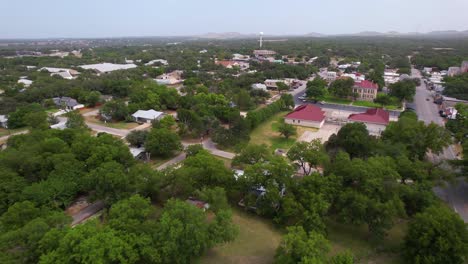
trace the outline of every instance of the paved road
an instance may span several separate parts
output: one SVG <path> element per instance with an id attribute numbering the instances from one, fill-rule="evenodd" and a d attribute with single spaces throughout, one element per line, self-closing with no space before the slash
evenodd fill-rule
<path id="1" fill-rule="evenodd" d="M 206 139 L 208 140 L 203 141 L 203 147 L 209 151 L 211 153 L 216 156 L 217 156 L 228 159 L 233 159 L 235 156 L 235 154 L 217 149 L 216 144 L 210 139 Z"/>
<path id="2" fill-rule="evenodd" d="M 72 216 L 73 220 L 71 225 L 74 226 L 81 223 L 87 219 L 103 209 L 105 205 L 103 201 L 96 201 L 96 202 L 88 206 L 80 211 L 76 214 Z"/>
<path id="3" fill-rule="evenodd" d="M 451 206 L 467 224 L 468 222 L 468 183 L 462 178 L 460 178 L 451 183 L 445 183 L 448 185 L 444 187 L 436 187 L 433 189 L 435 194 Z M 420 120 L 424 121 L 426 124 L 435 123 L 444 127 L 444 122 L 443 118 L 439 116 L 439 110 L 438 105 L 434 104 L 433 101 L 431 91 L 429 91 L 423 81 L 421 79 L 421 85 L 417 88 L 414 100 L 414 106 Z M 444 160 L 456 159 L 457 158 L 452 146 L 448 146 L 439 156 L 433 155 L 432 156 L 433 161 L 437 163 Z M 416 78 L 421 78 L 421 74 L 417 69 L 412 69 L 412 76 Z"/>
<path id="4" fill-rule="evenodd" d="M 427 88 L 423 81 L 421 79 L 421 84 L 416 90 L 416 94 L 414 99 L 414 103 L 415 109 L 419 119 L 423 121 L 427 124 L 429 124 L 432 122 L 441 126 L 445 126 L 444 120 L 440 116 L 438 112 L 439 110 L 438 105 L 433 103 L 432 94 Z M 434 161 L 438 162 L 442 160 L 451 160 L 457 158 L 456 154 L 452 146 L 450 146 L 444 150 L 442 154 L 433 157 Z M 421 75 L 419 71 L 415 69 L 412 69 L 412 76 L 415 78 L 421 78 Z"/>

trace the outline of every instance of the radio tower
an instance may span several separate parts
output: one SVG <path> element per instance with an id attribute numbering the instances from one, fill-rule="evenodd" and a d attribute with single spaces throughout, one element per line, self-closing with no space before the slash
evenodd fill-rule
<path id="1" fill-rule="evenodd" d="M 263 37 L 264 33 L 262 32 L 260 32 L 260 38 L 259 42 L 260 48 L 261 49 L 263 45 Z"/>

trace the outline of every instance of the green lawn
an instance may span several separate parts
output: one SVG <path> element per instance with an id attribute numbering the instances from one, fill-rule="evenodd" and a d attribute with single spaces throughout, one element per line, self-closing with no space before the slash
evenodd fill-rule
<path id="1" fill-rule="evenodd" d="M 94 123 L 100 125 L 112 128 L 121 129 L 131 129 L 136 127 L 140 125 L 139 124 L 134 122 L 123 122 L 125 121 L 119 122 L 104 122 L 98 119 L 94 116 L 86 116 L 85 119 L 88 122 Z"/>
<path id="2" fill-rule="evenodd" d="M 289 149 L 296 141 L 305 131 L 318 131 L 314 128 L 296 126 L 297 130 L 297 136 L 291 137 L 287 139 L 280 135 L 278 131 L 278 122 L 281 122 L 284 117 L 288 112 L 281 112 L 267 120 L 252 131 L 250 135 L 250 139 L 249 144 L 258 144 L 256 145 L 264 144 L 268 146 L 273 150 L 280 148 L 283 149 Z"/>
<path id="3" fill-rule="evenodd" d="M 342 104 L 349 104 L 353 101 L 346 99 L 340 98 L 332 96 L 329 95 L 329 96 L 324 97 L 320 100 L 318 101 L 324 101 L 329 103 Z"/>
<path id="4" fill-rule="evenodd" d="M 354 101 L 353 104 L 355 106 L 359 106 L 375 108 L 382 108 L 382 105 L 374 102 L 366 101 Z M 385 108 L 389 110 L 395 110 L 400 108 L 398 107 L 400 106 L 392 104 L 394 105 L 386 105 Z"/>
<path id="5" fill-rule="evenodd" d="M 223 263 L 227 264 L 232 263 L 255 264 L 272 263 L 274 258 L 275 252 L 281 240 L 282 233 L 273 227 L 273 225 L 267 221 L 256 216 L 245 212 L 240 209 L 233 209 L 233 221 L 239 228 L 239 233 L 236 239 L 232 242 L 221 245 L 209 250 L 197 263 L 209 264 L 213 263 L 214 264 Z"/>
<path id="6" fill-rule="evenodd" d="M 400 263 L 399 252 L 399 248 L 403 240 L 405 232 L 407 226 L 406 222 L 402 222 L 395 225 L 389 232 L 387 237 L 382 242 L 377 245 L 370 240 L 369 234 L 365 226 L 358 227 L 349 225 L 340 224 L 330 220 L 327 221 L 328 237 L 332 244 L 331 254 L 334 255 L 340 252 L 347 250 L 351 251 L 357 259 L 357 263 L 375 263 L 392 264 Z"/>
<path id="7" fill-rule="evenodd" d="M 215 247 L 209 250 L 197 263 L 207 264 L 216 263 L 272 263 L 273 261 L 276 249 L 280 242 L 283 231 L 273 226 L 269 221 L 245 212 L 240 209 L 233 209 L 233 221 L 239 228 L 239 233 L 236 239 L 232 242 Z M 356 258 L 356 263 L 365 263 L 396 264 L 401 262 L 399 255 L 399 248 L 403 239 L 407 224 L 403 222 L 396 224 L 394 228 L 390 230 L 388 235 L 383 242 L 376 244 L 369 239 L 369 234 L 365 226 L 356 226 L 340 224 L 330 220 L 327 221 L 328 238 L 331 243 L 331 256 L 346 250 L 351 251 Z"/>
<path id="8" fill-rule="evenodd" d="M 0 128 L 0 137 L 6 136 L 12 134 L 27 130 L 27 128 L 10 129 L 10 130 L 4 128 Z"/>

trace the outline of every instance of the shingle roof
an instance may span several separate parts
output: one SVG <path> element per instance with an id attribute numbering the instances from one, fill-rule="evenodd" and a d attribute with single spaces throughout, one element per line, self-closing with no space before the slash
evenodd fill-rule
<path id="1" fill-rule="evenodd" d="M 142 118 L 150 120 L 156 119 L 164 113 L 162 112 L 156 111 L 152 109 L 148 110 L 139 110 L 133 114 L 131 115 L 135 118 Z"/>
<path id="2" fill-rule="evenodd" d="M 359 122 L 370 123 L 386 125 L 388 125 L 389 121 L 389 112 L 379 108 L 375 108 L 373 109 L 369 109 L 364 113 L 356 114 L 352 114 L 347 118 L 350 120 Z"/>
<path id="3" fill-rule="evenodd" d="M 320 122 L 324 120 L 325 118 L 325 112 L 320 109 L 322 108 L 313 105 L 307 104 L 298 107 L 293 111 L 288 114 L 285 118 L 292 119 L 296 119 L 303 120 Z"/>

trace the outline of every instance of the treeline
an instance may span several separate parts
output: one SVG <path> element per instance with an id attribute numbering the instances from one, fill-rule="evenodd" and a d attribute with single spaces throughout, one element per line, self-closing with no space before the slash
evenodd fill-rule
<path id="1" fill-rule="evenodd" d="M 225 189 L 234 181 L 232 172 L 224 167 L 223 163 L 205 151 L 192 149 L 190 157 L 185 160 L 183 168 L 160 172 L 152 169 L 149 165 L 136 163 L 125 144 L 109 135 L 103 133 L 94 138 L 86 130 L 78 129 L 52 130 L 45 129 L 32 129 L 31 134 L 14 136 L 9 139 L 7 149 L 0 152 L 1 203 L 0 208 L 0 263 L 78 263 L 89 262 L 112 263 L 186 263 L 201 255 L 210 247 L 233 239 L 238 231 L 231 221 L 231 214 L 227 201 Z M 88 196 L 88 201 L 101 200 L 105 206 L 103 217 L 70 229 L 71 219 L 63 212 L 77 196 Z M 206 211 L 184 201 L 192 195 L 210 203 L 210 209 Z M 153 204 L 164 205 L 162 209 L 153 206 Z"/>

